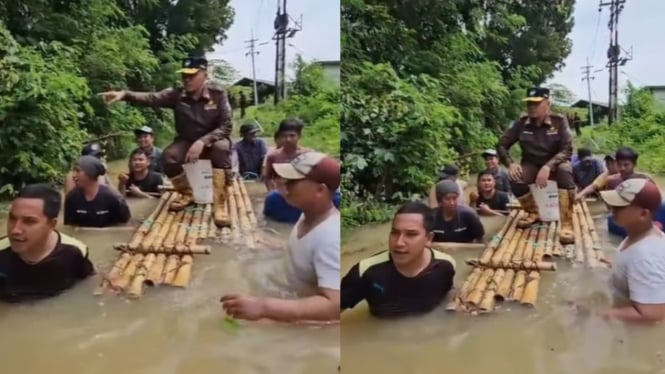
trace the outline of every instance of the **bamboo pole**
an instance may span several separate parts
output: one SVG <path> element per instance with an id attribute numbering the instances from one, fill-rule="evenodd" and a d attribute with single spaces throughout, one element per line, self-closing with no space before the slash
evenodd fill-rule
<path id="1" fill-rule="evenodd" d="M 208 245 L 200 245 L 196 244 L 191 246 L 183 245 L 178 249 L 175 248 L 167 249 L 163 247 L 157 252 L 154 252 L 150 250 L 145 250 L 139 249 L 136 251 L 130 251 L 130 253 L 144 253 L 142 254 L 151 253 L 180 254 L 211 254 L 211 247 Z M 113 248 L 118 251 L 127 251 L 125 243 L 118 243 L 113 245 Z"/>
<path id="2" fill-rule="evenodd" d="M 184 255 L 181 259 L 180 263 L 178 267 L 176 275 L 172 283 L 173 286 L 180 287 L 187 287 L 189 283 L 191 275 L 191 271 L 193 263 L 193 258 L 189 255 Z"/>
<path id="3" fill-rule="evenodd" d="M 500 245 L 494 253 L 489 263 L 495 265 L 500 264 L 503 258 L 504 252 L 513 253 L 515 250 L 524 232 L 524 229 L 517 229 L 510 237 L 507 246 Z M 508 238 L 503 239 L 508 241 Z"/>
<path id="4" fill-rule="evenodd" d="M 475 267 L 465 281 L 460 289 L 456 293 L 451 302 L 447 305 L 446 309 L 450 311 L 455 311 L 460 310 L 463 306 L 463 302 L 468 296 L 468 294 L 474 287 L 482 273 L 482 268 Z"/>
<path id="5" fill-rule="evenodd" d="M 144 284 L 150 270 L 155 260 L 155 253 L 150 253 L 146 255 L 138 268 L 127 293 L 129 297 L 134 298 L 140 297 L 143 293 Z"/>
<path id="6" fill-rule="evenodd" d="M 487 247 L 483 252 L 480 257 L 481 263 L 485 264 L 490 262 L 495 250 L 500 247 L 509 245 L 510 238 L 514 233 L 516 229 L 516 226 L 520 216 L 520 211 L 514 210 L 509 216 L 504 225 L 497 235 L 490 242 Z"/>
<path id="7" fill-rule="evenodd" d="M 530 260 L 522 262 L 496 263 L 491 263 L 484 266 L 493 269 L 502 269 L 509 270 L 507 269 L 518 270 L 525 270 L 530 271 L 534 270 L 553 271 L 557 271 L 557 266 L 555 262 L 535 261 Z M 472 266 L 481 266 L 478 258 L 470 258 L 465 260 L 465 263 Z"/>
<path id="8" fill-rule="evenodd" d="M 150 230 L 147 234 L 144 239 L 141 243 L 140 248 L 144 250 L 150 250 L 152 247 L 160 232 L 160 229 L 163 227 L 166 220 L 169 215 L 169 209 L 162 209 L 162 210 L 157 217 Z"/>
<path id="9" fill-rule="evenodd" d="M 592 229 L 588 227 L 588 223 L 584 214 L 582 205 L 581 203 L 577 211 L 578 213 L 578 220 L 580 223 L 581 229 L 580 227 L 581 234 L 580 243 L 583 248 L 584 256 L 588 266 L 593 267 L 597 266 L 597 260 L 594 248 L 593 241 L 591 237 L 591 231 Z"/>
<path id="10" fill-rule="evenodd" d="M 198 238 L 201 239 L 205 239 L 209 237 L 210 224 L 211 220 L 212 210 L 212 205 L 210 204 L 206 204 L 204 210 L 202 220 L 202 225 L 199 232 Z"/>
<path id="11" fill-rule="evenodd" d="M 536 245 L 534 245 L 534 251 L 531 260 L 537 262 L 541 261 L 544 256 L 545 248 L 547 245 L 546 239 L 550 228 L 546 225 L 541 225 L 538 230 L 537 239 Z"/>
<path id="12" fill-rule="evenodd" d="M 239 221 L 237 204 L 236 199 L 234 193 L 228 193 L 228 207 L 230 220 L 231 224 L 230 227 L 231 233 L 235 239 L 239 239 Z"/>
<path id="13" fill-rule="evenodd" d="M 191 224 L 188 229 L 186 237 L 185 242 L 186 247 L 191 247 L 196 245 L 198 240 L 200 231 L 203 224 L 202 222 L 203 216 L 203 210 L 204 210 L 202 206 L 198 206 L 194 214 L 193 215 Z"/>
<path id="14" fill-rule="evenodd" d="M 124 252 L 116 261 L 113 265 L 109 272 L 104 276 L 102 276 L 102 280 L 97 288 L 93 294 L 96 295 L 102 295 L 107 288 L 112 284 L 111 282 L 117 279 L 121 276 L 122 272 L 129 262 L 132 256 L 128 253 Z"/>
<path id="15" fill-rule="evenodd" d="M 145 219 L 136 231 L 133 236 L 129 243 L 128 248 L 132 250 L 136 250 L 139 246 L 142 241 L 143 241 L 144 237 L 149 231 L 154 221 L 157 216 L 163 209 L 167 205 L 169 200 L 173 193 L 166 193 L 162 195 L 156 208 L 150 215 L 147 219 Z"/>
<path id="16" fill-rule="evenodd" d="M 176 242 L 176 236 L 179 231 L 180 226 L 181 228 L 185 212 L 184 210 L 177 212 L 172 224 L 167 235 L 162 244 L 162 252 L 170 252 L 174 250 Z"/>
<path id="17" fill-rule="evenodd" d="M 593 243 L 594 243 L 594 248 L 600 245 L 600 239 L 594 224 L 593 219 L 590 213 L 590 210 L 586 201 L 586 199 L 582 204 L 583 213 L 589 229 Z"/>
<path id="18" fill-rule="evenodd" d="M 526 282 L 521 300 L 521 304 L 527 306 L 535 307 L 537 301 L 540 278 L 540 275 L 538 271 L 531 271 L 526 278 Z"/>
<path id="19" fill-rule="evenodd" d="M 180 252 L 185 246 L 185 241 L 193 216 L 192 210 L 186 210 L 183 219 L 182 223 L 179 227 L 175 239 L 175 247 L 176 251 Z"/>
<path id="20" fill-rule="evenodd" d="M 494 273 L 494 269 L 485 268 L 481 276 L 473 289 L 469 294 L 467 298 L 464 303 L 471 307 L 477 307 L 480 302 L 485 291 Z"/>
<path id="21" fill-rule="evenodd" d="M 505 274 L 495 293 L 494 297 L 496 302 L 499 303 L 503 302 L 507 298 L 511 291 L 514 279 L 516 274 L 514 269 L 507 269 Z"/>
<path id="22" fill-rule="evenodd" d="M 556 229 L 554 237 L 554 241 L 553 246 L 554 244 L 553 255 L 555 256 L 559 256 L 559 257 L 564 255 L 562 244 L 560 242 L 560 230 L 559 232 L 560 223 L 556 223 Z"/>
<path id="23" fill-rule="evenodd" d="M 575 247 L 575 262 L 584 262 L 584 254 L 583 243 L 581 239 L 580 220 L 578 219 L 579 209 L 579 205 L 574 205 L 573 224 L 575 240 L 574 249 Z"/>
<path id="24" fill-rule="evenodd" d="M 498 269 L 494 271 L 494 274 L 488 285 L 488 286 L 484 293 L 479 305 L 479 311 L 483 313 L 488 313 L 494 310 L 495 304 L 495 294 L 497 289 L 499 285 L 502 281 L 505 275 L 505 269 Z"/>
<path id="25" fill-rule="evenodd" d="M 547 234 L 547 242 L 544 254 L 544 258 L 550 258 L 553 256 L 554 252 L 554 241 L 556 230 L 556 222 L 554 221 L 549 223 L 549 230 Z"/>
<path id="26" fill-rule="evenodd" d="M 510 263 L 513 256 L 514 256 L 515 252 L 522 251 L 527 241 L 530 234 L 531 228 L 526 229 L 522 230 L 521 234 L 515 246 L 511 246 L 510 250 L 506 250 L 503 255 L 499 262 L 501 264 L 506 264 Z"/>
<path id="27" fill-rule="evenodd" d="M 127 266 L 124 270 L 122 274 L 117 281 L 112 283 L 112 286 L 115 288 L 125 290 L 129 284 L 135 273 L 137 268 L 143 259 L 145 255 L 138 253 L 133 255 Z"/>
<path id="28" fill-rule="evenodd" d="M 217 228 L 215 224 L 214 223 L 214 218 L 211 213 L 211 216 L 208 223 L 208 238 L 215 238 L 217 235 Z M 227 211 L 229 211 L 229 208 L 227 203 Z"/>
<path id="29" fill-rule="evenodd" d="M 247 210 L 249 221 L 252 227 L 256 226 L 258 222 L 255 214 L 253 208 L 250 196 L 243 181 L 235 181 L 240 185 L 240 190 L 244 200 L 244 204 Z"/>
<path id="30" fill-rule="evenodd" d="M 153 252 L 161 252 L 163 249 L 165 240 L 169 233 L 173 228 L 173 223 L 177 214 L 173 212 L 169 212 L 167 217 L 159 231 L 156 235 L 149 249 Z"/>
<path id="31" fill-rule="evenodd" d="M 162 276 L 166 262 L 166 254 L 160 252 L 156 257 L 156 258 L 150 270 L 146 279 L 146 284 L 153 286 L 161 284 L 163 277 Z"/>
<path id="32" fill-rule="evenodd" d="M 163 274 L 163 278 L 161 283 L 169 285 L 172 283 L 175 278 L 176 273 L 178 269 L 179 257 L 176 255 L 170 255 L 168 258 L 164 268 Z"/>
<path id="33" fill-rule="evenodd" d="M 235 196 L 236 203 L 238 211 L 239 224 L 243 232 L 249 232 L 251 229 L 250 221 L 249 220 L 247 211 L 244 200 L 240 192 L 240 188 L 239 188 L 237 183 L 235 183 L 232 189 Z"/>
<path id="34" fill-rule="evenodd" d="M 526 280 L 526 275 L 527 275 L 526 271 L 520 270 L 516 274 L 511 292 L 509 294 L 506 300 L 510 301 L 521 300 L 523 296 Z"/>

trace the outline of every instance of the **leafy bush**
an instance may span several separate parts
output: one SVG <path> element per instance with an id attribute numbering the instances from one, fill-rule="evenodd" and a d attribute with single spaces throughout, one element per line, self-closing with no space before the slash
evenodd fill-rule
<path id="1" fill-rule="evenodd" d="M 627 89 L 627 102 L 621 109 L 621 119 L 611 126 L 604 124 L 584 129 L 583 134 L 578 140 L 579 145 L 588 147 L 598 152 L 607 153 L 612 153 L 622 146 L 630 146 L 640 153 L 639 162 L 639 169 L 654 173 L 665 173 L 665 122 L 665 110 L 658 104 L 653 96 L 648 90 L 635 88 L 629 85 Z"/>
<path id="2" fill-rule="evenodd" d="M 303 133 L 302 142 L 304 146 L 313 148 L 336 157 L 340 156 L 340 128 L 339 124 L 340 112 L 340 94 L 339 86 L 326 81 L 319 66 L 305 63 L 301 59 L 296 68 L 300 73 L 296 75 L 296 79 L 292 86 L 287 99 L 275 105 L 269 103 L 256 107 L 249 107 L 245 121 L 257 120 L 263 128 L 265 136 L 269 137 L 273 135 L 281 121 L 289 117 L 300 117 L 306 124 Z"/>

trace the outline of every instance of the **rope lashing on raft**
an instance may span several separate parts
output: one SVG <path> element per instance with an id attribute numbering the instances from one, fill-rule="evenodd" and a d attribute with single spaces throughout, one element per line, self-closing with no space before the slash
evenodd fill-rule
<path id="1" fill-rule="evenodd" d="M 143 293 L 145 284 L 152 285 L 168 285 L 178 287 L 187 287 L 190 281 L 194 255 L 210 254 L 211 246 L 200 243 L 209 238 L 216 238 L 218 230 L 214 223 L 212 204 L 196 204 L 177 212 L 170 211 L 169 204 L 180 196 L 175 192 L 165 192 L 161 197 L 157 206 L 150 216 L 143 220 L 128 243 L 118 243 L 113 245 L 114 249 L 121 251 L 120 255 L 108 273 L 102 276 L 102 282 L 94 294 L 102 294 L 107 290 L 115 290 L 134 298 L 140 297 Z M 248 196 L 244 184 L 234 180 L 229 190 L 227 205 L 230 211 L 231 227 L 224 230 L 234 230 L 239 236 L 241 228 L 245 233 L 250 233 L 255 227 L 256 219 Z M 253 235 L 245 234 L 244 244 L 253 245 Z"/>
<path id="2" fill-rule="evenodd" d="M 466 263 L 472 266 L 472 270 L 461 287 L 454 294 L 446 310 L 470 313 L 488 313 L 494 311 L 499 304 L 505 301 L 516 302 L 526 306 L 534 307 L 537 302 L 541 275 L 541 271 L 556 271 L 557 263 L 544 261 L 544 257 L 561 259 L 558 222 L 539 222 L 525 229 L 517 229 L 517 221 L 526 213 L 521 210 L 512 210 L 502 228 L 492 238 L 479 258 L 466 259 Z M 583 254 L 584 261 L 591 266 L 600 261 L 603 251 L 594 250 L 601 245 L 592 236 L 595 231 L 592 222 L 586 202 L 576 203 L 574 210 L 575 220 L 580 222 L 579 229 L 575 233 L 575 249 Z"/>

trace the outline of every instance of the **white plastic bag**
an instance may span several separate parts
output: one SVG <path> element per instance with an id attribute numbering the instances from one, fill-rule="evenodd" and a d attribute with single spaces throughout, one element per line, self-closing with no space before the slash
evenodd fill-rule
<path id="1" fill-rule="evenodd" d="M 545 188 L 540 188 L 533 184 L 529 185 L 529 187 L 536 203 L 541 221 L 546 222 L 558 221 L 560 218 L 557 182 L 549 180 Z"/>
<path id="2" fill-rule="evenodd" d="M 193 198 L 195 203 L 200 204 L 208 204 L 213 203 L 213 175 L 212 166 L 210 160 L 199 160 L 195 163 L 187 163 L 183 165 L 187 178 L 193 191 Z"/>

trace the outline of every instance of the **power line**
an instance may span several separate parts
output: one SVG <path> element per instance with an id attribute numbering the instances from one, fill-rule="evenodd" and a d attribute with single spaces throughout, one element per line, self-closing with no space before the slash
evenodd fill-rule
<path id="1" fill-rule="evenodd" d="M 590 47 L 591 51 L 591 61 L 594 61 L 596 47 L 599 28 L 601 17 L 602 8 L 600 6 L 598 10 L 598 11 L 596 27 L 595 28 L 594 36 Z"/>

